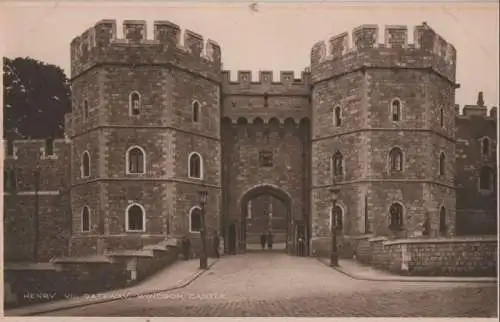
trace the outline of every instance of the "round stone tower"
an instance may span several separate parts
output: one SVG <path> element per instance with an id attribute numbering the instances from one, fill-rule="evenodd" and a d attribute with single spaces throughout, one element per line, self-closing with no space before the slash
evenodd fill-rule
<path id="1" fill-rule="evenodd" d="M 145 21 L 123 21 L 124 39 L 116 39 L 116 20 L 102 20 L 71 42 L 71 78 L 73 97 L 73 111 L 66 118 L 66 128 L 72 141 L 71 165 L 72 169 L 71 209 L 73 217 L 72 255 L 93 254 L 120 248 L 134 249 L 163 240 L 167 236 L 192 238 L 196 249 L 200 228 L 199 193 L 201 189 L 208 191 L 206 206 L 207 225 L 210 232 L 217 229 L 220 205 L 220 69 L 221 65 L 220 48 L 214 41 L 204 42 L 201 36 L 188 30 L 184 31 L 184 41 L 180 42 L 181 30 L 177 25 L 164 21 L 154 22 L 154 39 L 148 39 Z"/>
<path id="2" fill-rule="evenodd" d="M 340 189 L 336 210 L 340 255 L 352 256 L 348 237 L 370 233 L 377 236 L 404 237 L 454 235 L 455 201 L 454 174 L 455 168 L 455 113 L 454 108 L 455 90 L 456 50 L 425 24 L 414 28 L 414 43 L 409 45 L 406 26 L 386 26 L 383 44 L 378 41 L 379 26 L 363 25 L 352 31 L 352 46 L 347 32 L 315 44 L 311 53 L 312 110 L 312 187 L 311 193 L 312 235 L 312 254 L 327 254 L 330 250 L 330 225 L 332 204 L 329 189 L 332 185 Z"/>

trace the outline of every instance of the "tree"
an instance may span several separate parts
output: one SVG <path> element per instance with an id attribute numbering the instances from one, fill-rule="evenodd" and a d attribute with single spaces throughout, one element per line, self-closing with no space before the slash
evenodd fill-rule
<path id="1" fill-rule="evenodd" d="M 57 66 L 44 63 L 28 57 L 11 59 L 3 57 L 4 104 L 3 108 L 4 126 L 4 138 L 9 140 L 18 139 L 30 139 L 59 138 L 64 136 L 64 114 L 71 110 L 71 93 L 69 81 L 61 68 Z"/>

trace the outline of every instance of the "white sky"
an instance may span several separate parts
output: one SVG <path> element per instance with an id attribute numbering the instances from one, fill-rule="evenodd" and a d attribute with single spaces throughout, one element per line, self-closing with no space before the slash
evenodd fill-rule
<path id="1" fill-rule="evenodd" d="M 486 106 L 498 106 L 499 97 L 499 31 L 498 2 L 434 3 L 425 2 L 413 3 L 348 2 L 338 3 L 266 3 L 259 1 L 257 13 L 248 9 L 249 3 L 224 3 L 204 2 L 176 3 L 163 1 L 147 2 L 118 2 L 98 3 L 94 1 L 79 2 L 78 1 L 57 1 L 0 3 L 0 50 L 9 58 L 29 56 L 61 67 L 69 74 L 69 46 L 72 39 L 102 19 L 116 19 L 118 23 L 118 35 L 122 35 L 121 22 L 125 19 L 144 20 L 148 21 L 148 38 L 152 38 L 153 20 L 169 20 L 179 25 L 183 29 L 190 29 L 216 41 L 221 45 L 224 68 L 232 71 L 232 79 L 236 77 L 236 70 L 253 70 L 253 79 L 257 80 L 259 70 L 273 70 L 275 78 L 279 77 L 279 70 L 294 70 L 297 76 L 309 63 L 310 49 L 315 42 L 352 29 L 363 24 L 377 24 L 382 28 L 379 32 L 379 43 L 383 39 L 383 24 L 409 25 L 409 42 L 413 40 L 412 27 L 425 21 L 457 49 L 457 82 L 461 84 L 456 101 L 460 105 L 475 104 L 478 91 L 483 91 Z"/>

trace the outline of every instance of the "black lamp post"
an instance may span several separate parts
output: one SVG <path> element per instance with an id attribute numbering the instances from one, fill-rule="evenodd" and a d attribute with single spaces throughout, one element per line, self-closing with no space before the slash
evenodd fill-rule
<path id="1" fill-rule="evenodd" d="M 206 233 L 205 210 L 205 206 L 207 199 L 208 192 L 205 190 L 200 190 L 199 193 L 199 200 L 201 208 L 201 226 L 200 233 L 202 248 L 202 252 L 200 256 L 200 269 L 208 269 L 207 258 L 206 237 Z"/>
<path id="2" fill-rule="evenodd" d="M 332 206 L 331 217 L 331 247 L 330 262 L 330 266 L 334 267 L 338 266 L 338 258 L 336 238 L 336 227 L 337 223 L 336 212 L 336 205 L 339 192 L 339 189 L 332 186 L 330 189 Z"/>

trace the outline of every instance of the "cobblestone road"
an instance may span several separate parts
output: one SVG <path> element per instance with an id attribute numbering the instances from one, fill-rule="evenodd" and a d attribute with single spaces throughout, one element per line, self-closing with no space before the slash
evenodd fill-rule
<path id="1" fill-rule="evenodd" d="M 291 257 L 283 254 L 269 254 L 256 253 L 247 255 L 227 256 L 213 266 L 211 270 L 185 288 L 175 291 L 44 314 L 48 316 L 254 316 L 300 316 L 325 317 L 497 317 L 497 290 L 494 284 L 450 283 L 383 282 L 360 281 L 352 279 L 326 266 L 315 259 Z"/>

